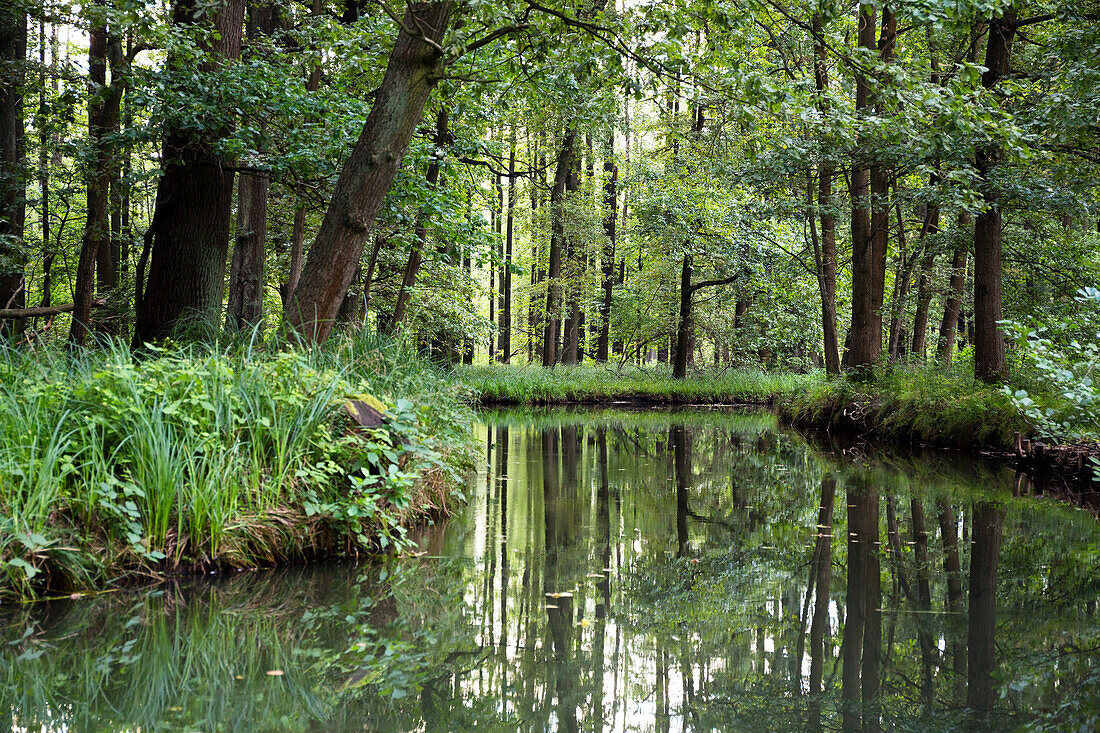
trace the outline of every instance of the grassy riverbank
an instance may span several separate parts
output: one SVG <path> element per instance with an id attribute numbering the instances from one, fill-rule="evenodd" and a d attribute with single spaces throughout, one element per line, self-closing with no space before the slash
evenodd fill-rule
<path id="1" fill-rule="evenodd" d="M 707 370 L 694 373 L 684 380 L 673 380 L 669 367 L 660 365 L 643 368 L 628 365 L 620 370 L 605 364 L 587 364 L 546 369 L 536 365 L 492 365 L 464 366 L 456 368 L 456 378 L 477 393 L 483 405 L 605 404 L 620 401 L 654 404 L 768 404 L 777 397 L 794 394 L 820 381 L 821 376 L 789 373 L 770 373 L 759 370 L 739 369 Z"/>
<path id="2" fill-rule="evenodd" d="M 401 542 L 406 524 L 447 506 L 468 460 L 470 412 L 455 389 L 433 369 L 399 345 L 361 339 L 340 341 L 316 352 L 255 350 L 241 346 L 179 346 L 157 351 L 136 362 L 121 344 L 75 357 L 63 351 L 0 351 L 0 596 L 29 597 L 55 591 L 79 591 L 165 573 L 221 567 L 248 567 L 373 550 Z M 358 431 L 344 409 L 348 398 L 370 394 L 386 405 L 390 430 Z"/>
<path id="3" fill-rule="evenodd" d="M 781 419 L 797 426 L 854 432 L 887 441 L 925 444 L 942 447 L 963 447 L 1011 450 L 1015 432 L 1030 434 L 1033 428 L 1000 388 L 977 382 L 962 370 L 929 367 L 918 369 L 899 368 L 878 373 L 873 380 L 860 381 L 843 378 L 831 381 L 820 381 L 777 402 L 776 409 Z"/>

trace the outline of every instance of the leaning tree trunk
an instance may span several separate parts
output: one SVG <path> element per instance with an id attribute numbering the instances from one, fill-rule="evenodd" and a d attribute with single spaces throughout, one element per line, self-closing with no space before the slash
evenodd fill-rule
<path id="1" fill-rule="evenodd" d="M 330 335 L 338 311 L 358 265 L 364 244 L 393 181 L 402 157 L 421 118 L 424 107 L 442 72 L 443 56 L 440 46 L 456 8 L 451 0 L 437 2 L 412 2 L 407 6 L 402 26 L 389 59 L 383 80 L 375 95 L 375 101 L 359 138 L 340 174 L 322 224 L 304 265 L 299 285 L 288 301 L 285 316 L 287 329 L 308 343 L 323 343 Z M 424 32 L 424 39 L 412 36 L 404 29 L 416 27 Z"/>
<path id="2" fill-rule="evenodd" d="M 994 169 L 1000 162 L 1002 151 L 999 144 L 991 143 L 980 148 L 976 155 L 976 165 L 981 181 L 981 192 L 984 206 L 977 218 L 974 235 L 975 267 L 974 271 L 975 377 L 987 382 L 1002 381 L 1007 375 L 1004 335 L 998 324 L 1002 319 L 1002 284 L 1001 269 L 1002 247 L 1002 218 L 1000 206 L 1001 193 L 994 181 Z M 982 75 L 982 86 L 988 90 L 993 88 L 1002 77 L 1008 74 L 1015 31 L 1016 10 L 1010 6 L 1000 18 L 990 21 L 985 63 L 986 70 Z"/>
<path id="3" fill-rule="evenodd" d="M 199 131 L 172 128 L 166 136 L 162 158 L 163 171 L 158 185 L 150 237 L 150 267 L 147 285 L 137 282 L 138 310 L 133 342 L 136 347 L 168 336 L 185 322 L 212 330 L 217 324 L 223 300 L 225 269 L 229 243 L 234 174 L 230 160 L 215 151 L 215 142 L 226 134 L 227 130 Z M 222 61 L 239 59 L 244 19 L 244 0 L 229 0 L 212 19 L 210 54 L 214 58 L 203 66 L 204 72 L 212 72 Z M 177 0 L 173 8 L 173 24 L 183 27 L 207 22 L 207 16 L 193 0 Z M 170 59 L 169 65 L 176 67 L 173 73 L 183 73 L 183 59 Z"/>
<path id="4" fill-rule="evenodd" d="M 0 80 L 0 149 L 0 308 L 22 308 L 25 304 L 24 276 L 21 262 L 25 220 L 25 193 L 24 124 L 23 101 L 26 64 L 27 14 L 13 2 L 4 2 L 0 8 Z M 22 333 L 26 323 L 24 319 L 16 319 L 0 325 L 0 335 L 13 340 Z"/>

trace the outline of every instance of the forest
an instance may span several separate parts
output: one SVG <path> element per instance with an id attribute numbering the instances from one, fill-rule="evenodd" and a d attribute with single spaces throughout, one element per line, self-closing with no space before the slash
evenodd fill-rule
<path id="1" fill-rule="evenodd" d="M 0 640 L 0 717 L 19 730 L 394 730 L 1093 730 L 1100 719 L 1100 195 L 1100 2 L 1092 0 L 225 0 L 0 0 Z"/>

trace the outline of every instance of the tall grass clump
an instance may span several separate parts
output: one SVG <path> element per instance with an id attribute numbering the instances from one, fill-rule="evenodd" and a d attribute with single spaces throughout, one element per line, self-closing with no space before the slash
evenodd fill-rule
<path id="1" fill-rule="evenodd" d="M 1029 433 L 1029 423 L 1000 388 L 975 380 L 968 365 L 964 361 L 951 366 L 902 363 L 878 368 L 872 378 L 822 381 L 784 399 L 777 406 L 781 418 L 797 425 L 851 431 L 891 441 L 910 442 L 946 447 L 990 447 L 1007 450 L 1013 446 L 1014 432 Z"/>
<path id="2" fill-rule="evenodd" d="M 158 346 L 136 357 L 120 342 L 74 355 L 62 349 L 0 350 L 0 595 L 30 596 L 45 589 L 82 589 L 124 576 L 221 566 L 249 566 L 329 554 L 366 551 L 401 540 L 405 524 L 419 514 L 446 506 L 468 449 L 470 414 L 460 392 L 405 345 L 369 337 L 348 338 L 316 350 L 268 349 L 254 342 Z M 387 426 L 365 430 L 353 424 L 344 407 L 348 400 L 367 395 L 386 406 Z"/>
<path id="3" fill-rule="evenodd" d="M 698 371 L 681 380 L 674 379 L 668 365 L 637 366 L 627 365 L 621 368 L 603 364 L 587 364 L 546 368 L 536 365 L 512 365 L 490 364 L 457 367 L 456 378 L 468 387 L 486 404 L 604 403 L 618 401 L 635 401 L 661 403 L 741 403 L 764 404 L 779 396 L 793 393 L 819 381 L 819 374 L 773 373 L 755 369 L 709 369 Z"/>

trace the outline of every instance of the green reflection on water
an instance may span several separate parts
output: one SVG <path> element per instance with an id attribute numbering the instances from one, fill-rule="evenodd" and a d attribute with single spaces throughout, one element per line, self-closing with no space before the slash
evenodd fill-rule
<path id="1" fill-rule="evenodd" d="M 882 457 L 854 462 L 823 457 L 761 413 L 489 412 L 477 430 L 487 459 L 469 487 L 470 505 L 448 523 L 421 531 L 422 555 L 373 566 L 338 564 L 175 583 L 156 590 L 0 610 L 6 644 L 0 655 L 0 691 L 14 728 L 58 730 L 559 730 L 572 731 L 845 730 L 1065 729 L 1097 715 L 1100 627 L 1094 615 L 1100 584 L 1100 526 L 1089 515 L 1042 499 L 1012 497 L 1013 477 L 958 461 Z"/>

